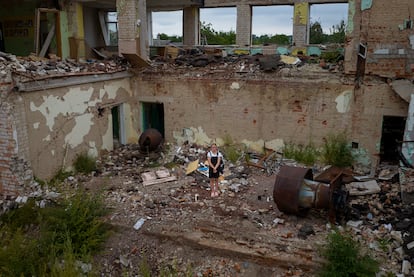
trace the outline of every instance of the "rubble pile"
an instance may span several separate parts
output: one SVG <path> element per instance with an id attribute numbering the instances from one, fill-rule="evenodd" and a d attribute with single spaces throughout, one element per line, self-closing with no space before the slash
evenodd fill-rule
<path id="1" fill-rule="evenodd" d="M 16 79 L 17 77 L 20 82 L 24 82 L 49 78 L 82 75 L 93 74 L 112 73 L 127 70 L 128 64 L 125 59 L 119 57 L 115 57 L 105 60 L 81 60 L 77 61 L 74 59 L 61 59 L 55 56 L 49 59 L 45 58 L 42 58 L 32 55 L 25 57 L 19 57 L 8 53 L 0 52 L 0 78 L 6 75 L 7 71 L 11 71 Z"/>
<path id="2" fill-rule="evenodd" d="M 342 61 L 331 64 L 324 62 L 319 64 L 319 58 L 304 56 L 299 57 L 275 54 L 269 55 L 256 54 L 252 55 L 244 54 L 227 54 L 227 51 L 217 49 L 212 53 L 199 49 L 189 49 L 191 50 L 181 51 L 176 55 L 172 57 L 168 55 L 154 57 L 150 67 L 142 68 L 139 72 L 143 74 L 175 74 L 184 77 L 194 77 L 198 78 L 207 76 L 217 78 L 232 78 L 236 77 L 241 78 L 265 79 L 270 77 L 275 78 L 274 74 L 280 77 L 293 77 L 298 76 L 305 77 L 308 75 L 315 77 L 321 75 L 343 72 L 343 65 Z"/>
<path id="3" fill-rule="evenodd" d="M 314 209 L 301 216 L 289 214 L 279 211 L 272 197 L 275 176 L 269 176 L 261 169 L 241 162 L 233 163 L 226 160 L 224 177 L 220 184 L 220 197 L 210 198 L 208 178 L 202 170 L 206 155 L 206 147 L 187 144 L 181 146 L 168 144 L 152 152 L 144 151 L 136 144 L 122 146 L 105 154 L 97 161 L 98 170 L 89 176 L 73 175 L 65 180 L 65 186 L 72 188 L 82 187 L 89 190 L 103 193 L 105 201 L 112 211 L 107 220 L 112 224 L 119 227 L 119 231 L 109 240 L 102 254 L 95 258 L 102 267 L 99 271 L 104 275 L 118 275 L 122 273 L 138 274 L 144 255 L 151 266 L 175 264 L 183 273 L 189 267 L 198 276 L 314 276 L 321 262 L 318 249 L 325 244 L 327 235 L 334 228 L 345 229 L 352 233 L 381 263 L 381 271 L 378 276 L 412 276 L 411 265 L 414 261 L 414 225 L 412 221 L 414 210 L 412 205 L 401 201 L 400 186 L 398 180 L 398 168 L 387 167 L 374 177 L 356 177 L 352 187 L 347 187 L 350 194 L 348 199 L 349 209 L 335 227 L 329 223 L 327 211 Z M 48 200 L 59 195 L 46 187 L 33 184 L 24 195 L 13 201 L 9 199 L 2 204 L 17 207 L 33 196 L 45 205 Z M 188 171 L 189 164 L 198 162 L 198 170 Z M 383 178 L 386 169 L 391 177 Z M 152 179 L 148 180 L 148 173 L 154 173 Z"/>

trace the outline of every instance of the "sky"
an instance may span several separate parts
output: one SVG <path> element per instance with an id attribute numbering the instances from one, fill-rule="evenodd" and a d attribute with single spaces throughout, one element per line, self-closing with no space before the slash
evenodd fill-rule
<path id="1" fill-rule="evenodd" d="M 252 33 L 256 35 L 292 34 L 293 14 L 293 6 L 281 5 L 277 6 L 257 6 L 253 7 L 252 26 Z M 324 33 L 329 34 L 333 25 L 339 24 L 341 20 L 347 21 L 348 4 L 319 4 L 311 5 L 310 18 L 311 22 L 317 21 L 321 23 Z M 236 31 L 236 7 L 230 8 L 204 8 L 200 9 L 200 22 L 211 23 L 212 28 L 217 31 L 222 31 L 226 32 L 231 30 Z M 153 22 L 153 35 L 155 38 L 158 33 L 164 33 L 171 36 L 173 35 L 182 36 L 182 11 L 175 11 L 171 12 L 154 12 L 152 20 Z"/>

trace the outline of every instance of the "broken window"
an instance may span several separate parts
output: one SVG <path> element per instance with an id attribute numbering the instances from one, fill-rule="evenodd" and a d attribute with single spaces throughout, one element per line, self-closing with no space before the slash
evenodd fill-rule
<path id="1" fill-rule="evenodd" d="M 118 44 L 118 27 L 117 12 L 113 12 L 101 11 L 99 13 L 99 18 L 101 26 L 101 28 L 105 43 L 106 46 L 117 46 Z"/>
<path id="2" fill-rule="evenodd" d="M 107 12 L 105 18 L 105 22 L 107 29 L 107 35 L 109 39 L 109 46 L 114 46 L 118 44 L 118 32 L 117 13 L 115 12 Z"/>
<path id="3" fill-rule="evenodd" d="M 293 6 L 287 5 L 274 5 L 272 6 L 253 6 L 252 11 L 252 40 L 253 44 L 258 45 L 276 44 L 279 45 L 290 45 L 292 39 L 293 25 L 292 16 L 293 18 Z"/>

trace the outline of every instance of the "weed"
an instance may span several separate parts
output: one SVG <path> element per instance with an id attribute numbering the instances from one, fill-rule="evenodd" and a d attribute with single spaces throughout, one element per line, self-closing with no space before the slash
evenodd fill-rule
<path id="1" fill-rule="evenodd" d="M 321 53 L 321 54 L 320 58 L 325 60 L 327 62 L 338 62 L 342 57 L 342 55 L 340 51 L 328 51 Z"/>
<path id="2" fill-rule="evenodd" d="M 6 213 L 1 216 L 1 223 L 9 228 L 12 232 L 19 229 L 24 230 L 28 229 L 32 224 L 38 225 L 39 221 L 39 210 L 34 200 L 33 199 L 29 199 L 26 204 L 19 208 L 14 209 Z"/>
<path id="3" fill-rule="evenodd" d="M 321 249 L 321 256 L 326 259 L 326 263 L 324 263 L 318 276 L 323 277 L 346 277 L 350 276 L 365 277 L 369 277 L 374 276 L 379 270 L 379 263 L 368 255 L 367 253 L 363 254 L 361 246 L 358 242 L 354 241 L 350 234 L 346 233 L 342 234 L 338 231 L 334 231 L 328 235 L 328 244 Z"/>
<path id="4" fill-rule="evenodd" d="M 51 266 L 51 272 L 50 276 L 55 277 L 63 277 L 82 276 L 81 269 L 78 265 L 77 259 L 75 255 L 71 240 L 69 235 L 66 236 L 62 258 L 61 260 L 57 255 L 52 255 L 52 261 L 55 260 Z"/>
<path id="5" fill-rule="evenodd" d="M 241 156 L 242 155 L 241 152 L 236 146 L 232 145 L 225 145 L 227 146 L 223 146 L 223 154 L 224 158 L 232 162 L 232 163 L 236 163 L 237 161 Z"/>
<path id="6" fill-rule="evenodd" d="M 314 144 L 309 144 L 305 146 L 301 145 L 287 144 L 284 148 L 283 153 L 285 158 L 293 159 L 299 162 L 309 166 L 309 165 L 313 165 L 318 159 L 320 155 L 319 151 L 312 145 Z"/>
<path id="7" fill-rule="evenodd" d="M 88 174 L 96 170 L 96 162 L 95 158 L 92 157 L 86 153 L 82 153 L 78 155 L 77 156 L 74 162 L 74 167 L 76 171 L 76 172 L 81 173 Z"/>
<path id="8" fill-rule="evenodd" d="M 351 148 L 347 140 L 345 133 L 340 133 L 340 134 L 328 136 L 324 144 L 322 152 L 322 158 L 324 163 L 340 167 L 347 167 L 352 165 L 354 160 L 352 153 Z"/>
<path id="9" fill-rule="evenodd" d="M 2 243 L 0 250 L 0 276 L 81 276 L 73 273 L 77 270 L 73 264 L 79 260 L 84 260 L 97 251 L 109 234 L 110 229 L 100 218 L 107 213 L 100 198 L 95 195 L 91 196 L 81 192 L 64 201 L 60 201 L 54 206 L 41 209 L 36 205 L 34 200 L 30 200 L 22 207 L 8 212 L 1 217 L 0 239 Z"/>
<path id="10" fill-rule="evenodd" d="M 224 146 L 228 146 L 233 145 L 233 140 L 229 134 L 226 134 L 223 138 L 223 144 Z"/>
<path id="11" fill-rule="evenodd" d="M 64 169 L 60 169 L 49 182 L 52 186 L 54 186 L 60 183 L 61 183 L 67 178 L 73 174 L 72 172 L 63 170 Z"/>
<path id="12" fill-rule="evenodd" d="M 151 270 L 146 257 L 145 257 L 141 260 L 139 268 L 139 273 L 140 271 L 141 276 L 146 277 L 151 277 Z"/>
<path id="13" fill-rule="evenodd" d="M 54 244 L 59 254 L 63 253 L 67 235 L 69 235 L 75 253 L 81 255 L 98 250 L 100 245 L 105 241 L 109 231 L 109 226 L 102 222 L 100 218 L 107 213 L 103 205 L 102 199 L 98 196 L 88 194 L 83 192 L 79 192 L 58 206 L 41 209 L 43 218 L 42 222 L 42 226 L 47 236 Z"/>
<path id="14" fill-rule="evenodd" d="M 38 247 L 37 240 L 28 236 L 20 229 L 12 230 L 7 227 L 3 227 L 0 231 L 1 232 L 0 237 L 2 242 L 2 246 L 0 249 L 0 276 L 39 276 L 39 262 L 41 265 L 43 259 L 37 248 Z"/>
<path id="15" fill-rule="evenodd" d="M 378 241 L 379 248 L 383 251 L 386 252 L 389 250 L 389 247 L 391 243 L 390 239 L 384 238 L 380 238 Z"/>

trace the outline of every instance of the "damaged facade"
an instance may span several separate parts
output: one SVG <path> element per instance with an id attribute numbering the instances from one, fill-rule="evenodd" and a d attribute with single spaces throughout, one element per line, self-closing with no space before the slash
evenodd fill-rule
<path id="1" fill-rule="evenodd" d="M 3 10 L 0 14 L 2 37 L 0 51 L 25 56 L 35 52 L 36 56 L 60 57 L 73 61 L 74 71 L 48 59 L 32 66 L 6 55 L 0 57 L 1 126 L 0 133 L 0 192 L 4 195 L 14 195 L 35 176 L 42 179 L 51 177 L 62 168 L 70 167 L 77 154 L 84 152 L 97 156 L 102 151 L 112 149 L 117 140 L 122 144 L 136 143 L 141 133 L 149 128 L 157 128 L 167 141 L 207 144 L 214 140 L 221 142 L 228 136 L 253 148 L 260 149 L 264 146 L 280 150 L 287 143 L 320 145 L 329 134 L 345 130 L 359 157 L 359 161 L 368 171 L 380 162 L 385 152 L 394 153 L 400 146 L 409 162 L 413 152 L 409 143 L 402 144 L 395 141 L 411 140 L 412 127 L 408 119 L 405 127 L 413 87 L 414 49 L 414 27 L 409 12 L 414 9 L 414 2 L 407 0 L 391 3 L 385 0 L 367 1 L 360 0 L 344 1 L 315 0 L 311 1 L 265 0 L 237 1 L 184 1 L 107 0 L 103 1 L 61 1 L 56 2 L 34 1 L 32 5 L 22 1 L 8 2 L 2 1 Z M 151 45 L 151 11 L 183 10 L 183 49 L 191 49 L 200 44 L 199 25 L 199 9 L 206 7 L 237 7 L 237 48 L 249 52 L 253 49 L 251 38 L 252 6 L 269 5 L 294 5 L 292 53 L 300 51 L 306 55 L 309 45 L 309 8 L 312 4 L 333 3 L 348 3 L 349 8 L 343 69 L 332 72 L 314 65 L 294 66 L 277 66 L 268 71 L 262 69 L 259 56 L 229 59 L 229 51 L 219 47 L 204 47 L 205 52 L 214 53 L 215 60 L 206 62 L 203 67 L 170 63 L 170 59 L 149 62 Z M 117 68 L 109 69 L 103 63 L 102 68 L 86 69 L 90 58 L 100 59 L 111 57 L 114 53 L 127 57 L 133 69 Z M 118 44 L 116 49 L 111 43 L 105 28 L 105 12 L 118 12 Z M 276 54 L 276 47 L 262 47 L 263 57 Z M 48 67 L 43 73 L 32 69 L 46 63 Z"/>

